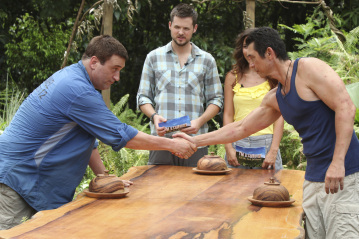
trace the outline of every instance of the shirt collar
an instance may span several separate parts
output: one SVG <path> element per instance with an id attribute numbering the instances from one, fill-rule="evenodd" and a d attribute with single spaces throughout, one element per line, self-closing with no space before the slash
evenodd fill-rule
<path id="1" fill-rule="evenodd" d="M 196 58 L 195 57 L 200 55 L 202 54 L 200 48 L 195 45 L 194 43 L 190 42 L 190 43 L 192 46 L 191 54 L 192 58 Z M 167 53 L 174 52 L 172 46 L 172 41 L 170 42 L 165 46 L 166 52 Z"/>
<path id="2" fill-rule="evenodd" d="M 79 62 L 78 60 L 78 65 L 79 67 L 82 71 L 85 76 L 85 77 L 91 85 L 93 85 L 91 80 L 90 79 L 89 75 L 84 65 L 83 64 L 82 60 L 80 60 Z"/>

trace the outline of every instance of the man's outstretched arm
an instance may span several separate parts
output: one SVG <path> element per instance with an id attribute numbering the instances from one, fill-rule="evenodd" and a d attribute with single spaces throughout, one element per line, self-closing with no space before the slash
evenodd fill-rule
<path id="1" fill-rule="evenodd" d="M 231 143 L 249 136 L 258 131 L 267 127 L 275 122 L 279 118 L 280 114 L 279 108 L 276 100 L 275 89 L 273 89 L 266 95 L 262 102 L 261 106 L 252 111 L 247 117 L 240 121 L 231 123 L 215 131 L 193 137 L 183 134 L 176 134 L 172 137 L 181 137 L 191 141 L 198 147 L 203 146 L 210 145 Z"/>

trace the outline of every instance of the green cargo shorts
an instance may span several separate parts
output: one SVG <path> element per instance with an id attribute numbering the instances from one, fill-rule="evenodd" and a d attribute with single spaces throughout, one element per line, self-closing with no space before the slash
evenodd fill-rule
<path id="1" fill-rule="evenodd" d="M 30 219 L 36 212 L 21 196 L 8 186 L 4 184 L 0 183 L 0 230 L 6 230 L 11 228 L 22 223 L 26 219 Z"/>

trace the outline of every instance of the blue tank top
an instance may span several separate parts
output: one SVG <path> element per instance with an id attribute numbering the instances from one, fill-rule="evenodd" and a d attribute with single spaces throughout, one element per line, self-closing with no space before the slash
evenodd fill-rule
<path id="1" fill-rule="evenodd" d="M 332 160 L 336 140 L 335 123 L 335 112 L 328 107 L 322 100 L 312 101 L 306 101 L 300 98 L 296 90 L 295 81 L 299 58 L 294 62 L 290 85 L 290 91 L 284 96 L 281 94 L 282 86 L 279 82 L 276 96 L 281 113 L 285 120 L 294 127 L 302 139 L 303 148 L 303 152 L 307 160 L 307 165 L 305 179 L 309 181 L 320 182 L 324 182 L 326 172 Z M 345 159 L 345 176 L 346 176 L 359 171 L 359 142 L 353 129 L 352 139 Z"/>

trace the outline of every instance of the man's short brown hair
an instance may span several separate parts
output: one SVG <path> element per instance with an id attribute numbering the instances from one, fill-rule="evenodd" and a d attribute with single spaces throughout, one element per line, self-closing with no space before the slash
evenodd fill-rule
<path id="1" fill-rule="evenodd" d="M 99 60 L 102 65 L 114 55 L 120 56 L 126 60 L 128 60 L 128 55 L 127 51 L 123 45 L 116 39 L 114 37 L 107 35 L 100 35 L 102 36 L 97 36 L 92 39 L 88 45 L 82 57 L 82 61 L 83 60 L 93 57 L 91 56 L 96 56 Z"/>
<path id="2" fill-rule="evenodd" d="M 194 8 L 193 6 L 184 3 L 180 3 L 182 4 L 179 4 L 175 7 L 173 9 L 170 14 L 171 21 L 172 23 L 175 16 L 182 18 L 191 17 L 193 21 L 193 25 L 194 27 L 197 23 L 198 14 Z"/>

